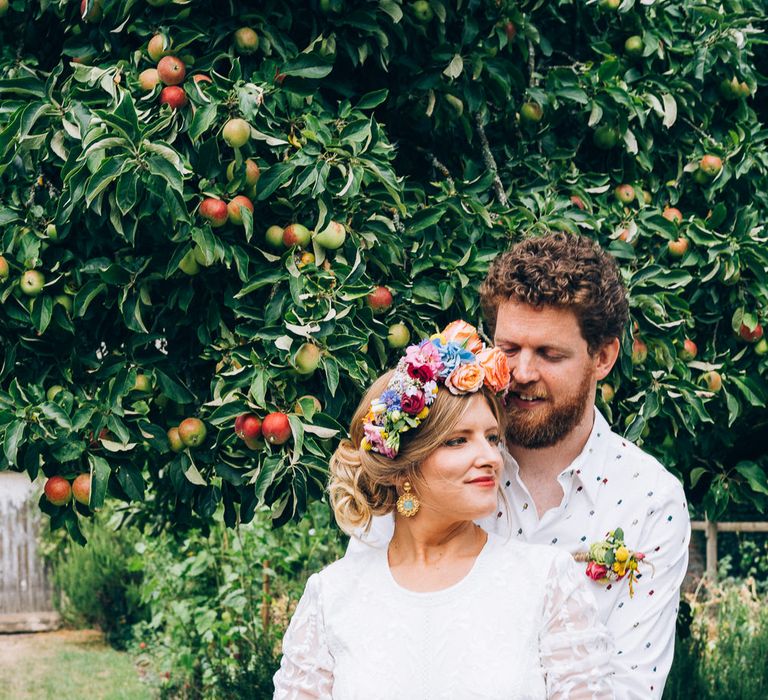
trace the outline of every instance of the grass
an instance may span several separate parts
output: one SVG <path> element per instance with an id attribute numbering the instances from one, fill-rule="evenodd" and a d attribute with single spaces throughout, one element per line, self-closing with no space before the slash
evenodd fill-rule
<path id="1" fill-rule="evenodd" d="M 142 683 L 132 659 L 127 653 L 116 651 L 105 645 L 100 634 L 92 631 L 63 632 L 0 636 L 0 700 L 83 700 L 151 700 L 152 694 L 149 688 Z"/>

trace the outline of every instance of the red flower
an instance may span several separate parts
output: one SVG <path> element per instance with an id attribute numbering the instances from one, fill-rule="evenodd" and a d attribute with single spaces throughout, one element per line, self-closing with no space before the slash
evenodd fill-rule
<path id="1" fill-rule="evenodd" d="M 415 366 L 411 364 L 407 364 L 407 372 L 409 376 L 423 383 L 425 383 L 434 379 L 434 371 L 430 366 L 426 365 Z"/>
<path id="2" fill-rule="evenodd" d="M 425 397 L 423 392 L 419 391 L 412 392 L 414 393 L 404 395 L 401 399 L 401 410 L 410 415 L 417 415 L 425 408 Z"/>
<path id="3" fill-rule="evenodd" d="M 595 562 L 590 561 L 587 565 L 586 570 L 586 574 L 592 579 L 596 581 L 603 579 L 606 575 L 608 570 L 606 566 Z"/>

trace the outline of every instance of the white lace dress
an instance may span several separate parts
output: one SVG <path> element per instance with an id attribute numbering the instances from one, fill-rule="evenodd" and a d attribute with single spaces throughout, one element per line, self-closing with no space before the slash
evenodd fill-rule
<path id="1" fill-rule="evenodd" d="M 542 700 L 546 698 L 561 700 L 613 698 L 610 663 L 613 642 L 598 619 L 595 602 L 587 589 L 583 567 L 579 570 L 569 555 L 555 548 L 503 540 L 491 534 L 469 573 L 455 585 L 437 592 L 419 593 L 405 590 L 392 578 L 385 549 L 375 549 L 346 556 L 310 578 L 283 640 L 283 660 L 274 678 L 276 700 L 322 699 L 345 700 L 471 700 Z"/>

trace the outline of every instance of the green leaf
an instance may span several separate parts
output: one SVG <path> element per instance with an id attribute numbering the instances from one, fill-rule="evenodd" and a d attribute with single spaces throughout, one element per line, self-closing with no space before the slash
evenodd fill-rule
<path id="1" fill-rule="evenodd" d="M 97 455 L 89 454 L 88 459 L 91 469 L 91 488 L 90 505 L 91 509 L 95 511 L 102 508 L 107 493 L 108 483 L 111 472 L 111 468 L 108 462 L 103 458 Z"/>
<path id="2" fill-rule="evenodd" d="M 155 368 L 155 375 L 161 388 L 162 392 L 172 400 L 178 403 L 185 404 L 195 402 L 195 396 L 178 378 L 174 378 L 158 368 Z"/>
<path id="3" fill-rule="evenodd" d="M 301 78 L 316 79 L 320 79 L 329 75 L 333 68 L 333 63 L 331 59 L 315 54 L 300 54 L 282 67 L 280 72 L 288 76 L 293 76 Z"/>
<path id="4" fill-rule="evenodd" d="M 355 105 L 356 110 L 372 109 L 385 102 L 389 93 L 389 89 L 381 89 L 367 93 L 362 96 Z"/>
<path id="5" fill-rule="evenodd" d="M 6 461 L 12 466 L 16 466 L 19 446 L 21 445 L 26 426 L 26 422 L 18 420 L 11 423 L 6 427 L 3 448 Z"/>
<path id="6" fill-rule="evenodd" d="M 85 204 L 89 208 L 94 199 L 102 193 L 122 172 L 125 162 L 122 158 L 114 157 L 109 157 L 104 159 L 98 169 L 89 179 L 86 187 L 85 196 Z"/>
<path id="7" fill-rule="evenodd" d="M 735 466 L 735 470 L 746 479 L 749 485 L 752 490 L 763 494 L 768 495 L 768 477 L 761 467 L 754 462 L 742 461 Z"/>
<path id="8" fill-rule="evenodd" d="M 215 103 L 210 103 L 198 108 L 195 113 L 189 128 L 190 138 L 194 141 L 198 140 L 216 121 L 219 106 Z"/>

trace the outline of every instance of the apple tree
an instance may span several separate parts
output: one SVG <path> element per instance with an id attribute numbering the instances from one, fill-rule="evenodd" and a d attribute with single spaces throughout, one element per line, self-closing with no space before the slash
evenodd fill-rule
<path id="1" fill-rule="evenodd" d="M 750 437 L 765 424 L 768 291 L 765 98 L 766 52 L 760 1 L 726 0 L 715 8 L 692 0 L 577 2 L 338 0 L 215 3 L 203 0 L 12 0 L 0 5 L 0 454 L 0 466 L 68 480 L 89 473 L 89 488 L 40 502 L 53 524 L 80 538 L 78 522 L 110 497 L 140 504 L 140 512 L 160 526 L 202 524 L 221 506 L 227 523 L 247 522 L 261 503 L 270 506 L 276 525 L 301 516 L 309 499 L 322 497 L 328 458 L 366 383 L 393 360 L 404 345 L 456 316 L 480 323 L 477 289 L 493 256 L 518 237 L 559 229 L 593 236 L 618 258 L 630 293 L 633 320 L 618 367 L 601 388 L 599 402 L 615 426 L 656 454 L 683 479 L 697 505 L 716 518 L 734 501 L 762 510 L 768 503 L 767 451 Z"/>

